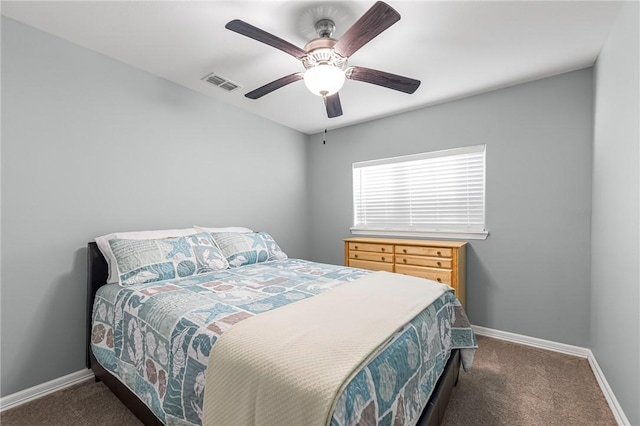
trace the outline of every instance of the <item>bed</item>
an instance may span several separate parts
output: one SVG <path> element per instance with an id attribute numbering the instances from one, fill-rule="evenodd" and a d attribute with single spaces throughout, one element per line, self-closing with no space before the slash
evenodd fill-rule
<path id="1" fill-rule="evenodd" d="M 202 423 L 205 376 L 209 353 L 214 342 L 233 325 L 267 310 L 319 294 L 330 288 L 367 277 L 371 271 L 293 259 L 272 260 L 190 276 L 126 287 L 107 283 L 108 264 L 95 243 L 88 243 L 87 333 L 87 367 L 146 425 Z M 405 326 L 353 377 L 336 400 L 329 424 L 333 426 L 361 423 L 368 424 L 440 424 L 463 359 L 470 366 L 476 342 L 463 310 L 451 292 L 446 292 Z M 435 347 L 433 359 L 408 366 L 405 347 Z M 389 391 L 381 378 L 388 363 L 394 366 L 395 387 Z M 185 317 L 164 310 L 169 305 L 183 305 Z M 445 349 L 441 338 L 427 337 L 432 331 L 444 335 L 447 341 Z M 167 329 L 169 336 L 163 338 L 155 333 L 155 329 Z M 206 304 L 195 296 L 210 300 Z M 153 307 L 145 308 L 144 301 Z"/>

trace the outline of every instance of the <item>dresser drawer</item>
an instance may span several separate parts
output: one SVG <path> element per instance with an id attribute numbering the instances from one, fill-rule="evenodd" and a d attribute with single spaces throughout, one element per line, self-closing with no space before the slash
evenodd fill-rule
<path id="1" fill-rule="evenodd" d="M 399 265 L 410 265 L 431 267 L 435 268 L 439 268 L 452 269 L 452 259 L 419 256 L 407 255 L 401 254 L 403 255 L 397 254 L 395 257 L 395 262 Z"/>
<path id="2" fill-rule="evenodd" d="M 403 254 L 423 256 L 436 257 L 441 257 L 452 258 L 452 251 L 450 248 L 436 247 L 407 246 L 406 246 L 395 246 L 395 254 Z"/>
<path id="3" fill-rule="evenodd" d="M 381 253 L 386 253 L 393 254 L 393 245 L 364 243 L 354 242 L 349 242 L 349 251 L 363 251 Z"/>
<path id="4" fill-rule="evenodd" d="M 415 276 L 425 278 L 447 284 L 451 286 L 452 280 L 452 271 L 433 268 L 424 267 L 400 264 L 396 264 L 396 268 L 395 272 L 403 274 Z"/>
<path id="5" fill-rule="evenodd" d="M 359 268 L 364 269 L 378 271 L 382 271 L 393 272 L 394 267 L 393 263 L 378 262 L 362 260 L 349 259 L 348 264 L 349 267 Z"/>
<path id="6" fill-rule="evenodd" d="M 373 261 L 380 262 L 385 262 L 392 263 L 394 259 L 394 255 L 390 253 L 383 253 L 360 251 L 351 251 L 349 254 L 349 258 L 352 259 Z"/>

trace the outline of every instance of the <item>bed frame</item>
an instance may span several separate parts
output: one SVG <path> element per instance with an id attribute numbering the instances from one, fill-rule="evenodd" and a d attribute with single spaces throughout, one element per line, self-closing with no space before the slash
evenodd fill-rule
<path id="1" fill-rule="evenodd" d="M 87 340 L 86 357 L 86 366 L 94 372 L 96 381 L 101 381 L 147 426 L 159 426 L 163 424 L 143 402 L 124 384 L 98 363 L 91 350 L 92 313 L 95 296 L 98 289 L 105 284 L 108 276 L 108 267 L 106 261 L 95 242 L 89 242 L 87 250 L 87 280 L 86 335 Z M 459 350 L 454 350 L 451 355 L 440 378 L 437 383 L 432 395 L 419 419 L 418 424 L 422 426 L 437 426 L 441 424 L 453 387 L 457 384 L 461 361 Z"/>

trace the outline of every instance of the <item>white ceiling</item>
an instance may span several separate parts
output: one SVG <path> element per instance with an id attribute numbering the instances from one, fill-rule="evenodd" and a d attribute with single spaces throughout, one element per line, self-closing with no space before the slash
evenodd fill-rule
<path id="1" fill-rule="evenodd" d="M 422 80 L 421 88 L 411 95 L 348 79 L 340 93 L 344 116 L 328 120 L 321 98 L 310 93 L 301 80 L 256 100 L 246 99 L 243 94 L 282 76 L 304 70 L 299 61 L 283 52 L 225 29 L 225 24 L 232 19 L 240 19 L 302 47 L 315 36 L 314 23 L 321 18 L 332 18 L 337 25 L 333 38 L 339 38 L 375 1 L 334 2 L 314 1 L 135 1 L 114 2 L 78 1 L 2 1 L 1 11 L 6 16 L 240 108 L 308 134 L 361 122 L 499 88 L 590 66 L 594 63 L 619 10 L 619 2 L 573 1 L 387 1 L 402 15 L 402 19 L 350 57 L 349 64 L 382 70 Z M 213 71 L 242 85 L 241 89 L 227 92 L 200 80 Z"/>

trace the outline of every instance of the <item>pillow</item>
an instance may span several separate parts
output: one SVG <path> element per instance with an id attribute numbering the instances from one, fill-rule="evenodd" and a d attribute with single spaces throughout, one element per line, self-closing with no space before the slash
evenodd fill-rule
<path id="1" fill-rule="evenodd" d="M 185 229 L 173 229 L 163 230 L 141 231 L 114 233 L 108 234 L 95 238 L 96 243 L 108 264 L 108 274 L 107 283 L 117 283 L 119 280 L 119 274 L 115 258 L 108 241 L 115 238 L 122 239 L 153 239 L 184 236 L 198 233 L 199 231 L 194 228 L 187 228 Z"/>
<path id="2" fill-rule="evenodd" d="M 243 265 L 275 260 L 283 260 L 288 258 L 275 241 L 267 232 L 249 233 L 240 233 L 224 232 L 222 233 L 211 233 L 213 239 L 222 252 L 231 267 L 238 267 Z"/>
<path id="3" fill-rule="evenodd" d="M 125 286 L 159 281 L 195 275 L 228 268 L 229 264 L 208 233 L 200 233 L 193 235 L 173 238 L 157 239 L 110 239 L 109 243 L 118 267 L 120 285 Z"/>
<path id="4" fill-rule="evenodd" d="M 203 227 L 196 225 L 194 227 L 198 232 L 221 233 L 229 232 L 236 233 L 253 233 L 254 231 L 248 228 L 244 227 L 227 227 L 217 228 Z"/>

